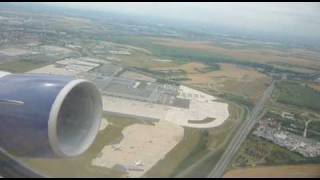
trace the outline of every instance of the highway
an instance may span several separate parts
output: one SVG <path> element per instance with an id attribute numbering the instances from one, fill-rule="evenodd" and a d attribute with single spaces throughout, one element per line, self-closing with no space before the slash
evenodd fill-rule
<path id="1" fill-rule="evenodd" d="M 264 105 L 267 101 L 267 100 L 271 98 L 271 95 L 274 88 L 275 81 L 272 81 L 271 85 L 266 89 L 262 97 L 253 109 L 250 114 L 236 132 L 234 136 L 227 147 L 225 152 L 223 154 L 218 162 L 213 169 L 209 174 L 208 177 L 213 178 L 218 178 L 222 177 L 226 169 L 231 162 L 233 158 L 243 142 L 244 142 L 247 136 L 250 132 L 254 126 L 256 122 L 260 119 L 260 115 L 264 109 Z"/>

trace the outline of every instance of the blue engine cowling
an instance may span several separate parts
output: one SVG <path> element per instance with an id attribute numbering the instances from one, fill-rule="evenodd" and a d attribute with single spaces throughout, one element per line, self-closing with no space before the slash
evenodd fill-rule
<path id="1" fill-rule="evenodd" d="M 0 72 L 0 147 L 14 155 L 26 157 L 38 157 L 42 158 L 65 157 L 70 157 L 79 155 L 88 149 L 93 142 L 100 126 L 102 110 L 102 101 L 99 91 L 94 84 L 86 80 L 77 79 L 67 76 L 50 75 L 40 74 L 5 74 Z"/>

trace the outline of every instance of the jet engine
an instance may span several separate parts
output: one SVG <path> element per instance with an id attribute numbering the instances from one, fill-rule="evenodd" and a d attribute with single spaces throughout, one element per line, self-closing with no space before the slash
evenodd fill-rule
<path id="1" fill-rule="evenodd" d="M 72 77 L 59 75 L 37 74 L 12 74 L 0 71 L 0 147 L 9 153 L 18 156 L 34 158 L 47 158 L 70 157 L 76 156 L 81 154 L 87 150 L 93 142 L 98 132 L 101 120 L 102 108 L 102 102 L 100 93 L 96 86 L 89 81 L 81 79 L 76 79 Z"/>

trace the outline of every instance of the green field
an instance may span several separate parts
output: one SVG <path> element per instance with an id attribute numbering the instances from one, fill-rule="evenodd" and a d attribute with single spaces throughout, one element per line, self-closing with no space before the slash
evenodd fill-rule
<path id="1" fill-rule="evenodd" d="M 253 108 L 254 105 L 248 98 L 241 96 L 229 93 L 224 93 L 219 96 L 222 98 L 227 99 L 231 101 L 235 102 L 246 107 L 250 109 Z"/>
<path id="2" fill-rule="evenodd" d="M 276 85 L 277 89 L 276 94 L 277 101 L 281 103 L 288 104 L 310 109 L 316 111 L 320 111 L 320 93 L 306 85 L 303 85 L 297 82 L 289 81 L 285 81 L 281 82 Z"/>
<path id="3" fill-rule="evenodd" d="M 205 64 L 209 67 L 207 71 L 211 71 L 220 70 L 216 63 L 226 63 L 237 64 L 255 68 L 261 68 L 268 72 L 272 70 L 282 72 L 295 72 L 288 69 L 283 70 L 276 65 L 269 64 L 267 63 L 253 62 L 249 60 L 236 58 L 231 56 L 218 53 L 210 51 L 206 51 L 197 49 L 184 48 L 180 47 L 171 47 L 154 43 L 148 36 L 113 36 L 106 39 L 105 40 L 118 43 L 124 44 L 128 44 L 134 46 L 143 48 L 151 51 L 154 56 L 166 59 L 171 59 L 175 61 L 175 63 L 179 63 L 200 62 Z M 155 35 L 151 37 L 156 37 Z"/>
<path id="4" fill-rule="evenodd" d="M 171 59 L 173 59 L 177 61 L 187 63 L 185 62 L 198 61 L 207 64 L 208 66 L 212 65 L 212 69 L 215 70 L 217 69 L 216 63 L 221 62 L 228 62 L 230 63 L 241 62 L 229 56 L 227 56 L 211 52 L 200 51 L 187 49 L 185 48 L 180 48 L 176 47 L 174 48 L 166 46 L 153 43 L 152 40 L 147 37 L 139 36 L 120 36 L 116 37 L 112 37 L 108 39 L 107 40 L 118 43 L 124 44 L 128 44 L 130 45 L 139 47 L 144 48 L 152 52 L 153 55 L 159 57 L 166 59 L 166 58 Z"/>
<path id="5" fill-rule="evenodd" d="M 39 68 L 46 65 L 50 64 L 50 62 L 40 61 L 42 62 L 36 61 L 35 61 L 27 59 L 22 59 L 24 60 L 17 61 L 13 61 L 4 63 L 0 65 L 0 70 L 2 71 L 6 71 L 14 73 L 22 73 L 33 70 L 34 69 Z"/>

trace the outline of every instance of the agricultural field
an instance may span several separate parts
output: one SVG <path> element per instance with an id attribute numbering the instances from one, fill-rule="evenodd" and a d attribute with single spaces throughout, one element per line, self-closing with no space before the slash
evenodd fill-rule
<path id="1" fill-rule="evenodd" d="M 224 175 L 224 178 L 319 178 L 320 176 L 320 165 L 316 164 L 307 164 L 303 165 L 287 165 L 259 167 L 243 168 L 241 168 L 229 171 Z"/>
<path id="2" fill-rule="evenodd" d="M 45 66 L 50 64 L 50 62 L 42 61 L 33 60 L 27 59 L 21 59 L 23 60 L 15 61 L 6 62 L 0 65 L 0 70 L 2 71 L 6 71 L 14 73 L 20 73 L 27 72 L 31 70 Z"/>
<path id="3" fill-rule="evenodd" d="M 160 67 L 150 69 L 156 71 L 175 71 L 180 70 L 185 73 L 184 78 L 185 76 L 186 80 L 180 82 L 193 87 L 196 87 L 203 89 L 217 91 L 221 93 L 228 93 L 246 98 L 254 104 L 261 96 L 267 85 L 271 82 L 271 78 L 251 68 L 245 68 L 232 64 L 219 63 L 217 68 L 211 70 L 210 66 L 197 62 L 192 62 L 173 67 Z"/>
<path id="4" fill-rule="evenodd" d="M 159 45 L 176 48 L 187 49 L 202 52 L 216 53 L 217 54 L 231 57 L 239 60 L 252 62 L 267 63 L 282 62 L 280 63 L 291 64 L 297 66 L 305 67 L 310 68 L 320 68 L 320 64 L 317 59 L 320 57 L 320 54 L 318 53 L 300 49 L 290 49 L 286 51 L 282 51 L 273 49 L 235 49 L 225 48 L 218 45 L 213 42 L 199 41 L 190 41 L 178 39 L 162 38 L 154 38 L 150 38 L 153 44 Z"/>

